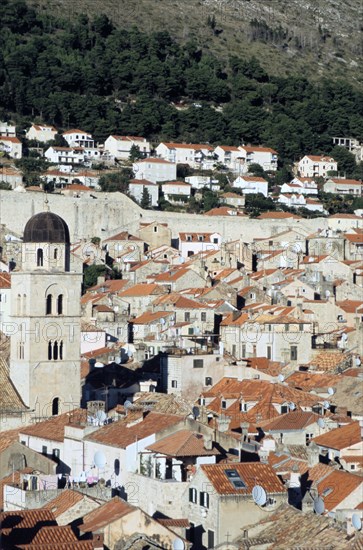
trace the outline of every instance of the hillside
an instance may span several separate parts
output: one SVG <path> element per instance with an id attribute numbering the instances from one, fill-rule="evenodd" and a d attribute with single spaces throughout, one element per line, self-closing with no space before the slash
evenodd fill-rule
<path id="1" fill-rule="evenodd" d="M 29 3 L 56 16 L 67 17 L 71 20 L 79 13 L 86 13 L 90 16 L 105 13 L 118 27 L 128 29 L 134 25 L 146 33 L 166 30 L 181 43 L 193 40 L 205 51 L 211 51 L 221 60 L 226 61 L 229 55 L 256 56 L 264 68 L 274 75 L 284 76 L 301 74 L 314 80 L 322 76 L 348 78 L 352 84 L 363 87 L 362 55 L 363 51 L 362 32 L 362 1 L 358 0 L 285 0 L 161 0 L 154 2 L 148 0 L 64 0 L 28 0 Z"/>

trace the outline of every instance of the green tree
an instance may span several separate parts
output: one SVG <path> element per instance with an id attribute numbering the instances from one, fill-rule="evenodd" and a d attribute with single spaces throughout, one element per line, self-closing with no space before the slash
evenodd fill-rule
<path id="1" fill-rule="evenodd" d="M 106 270 L 107 269 L 105 265 L 100 265 L 92 264 L 94 265 L 86 266 L 85 268 L 83 280 L 84 287 L 87 288 L 91 287 L 97 284 L 98 277 L 105 274 Z"/>
<path id="2" fill-rule="evenodd" d="M 338 171 L 340 175 L 347 177 L 351 177 L 355 172 L 357 168 L 357 165 L 355 157 L 351 152 L 344 147 L 336 146 L 331 150 L 331 156 L 337 161 L 338 165 Z"/>
<path id="3" fill-rule="evenodd" d="M 102 175 L 99 180 L 99 184 L 102 191 L 107 192 L 116 192 L 116 191 L 127 194 L 130 179 L 133 177 L 133 173 L 131 169 L 127 168 L 122 168 L 116 172 Z"/>
<path id="4" fill-rule="evenodd" d="M 256 163 L 251 163 L 248 168 L 248 172 L 256 176 L 261 177 L 265 177 L 265 172 L 263 168 L 260 164 Z"/>
<path id="5" fill-rule="evenodd" d="M 142 158 L 142 154 L 141 154 L 139 146 L 132 144 L 129 155 L 129 160 L 133 162 Z"/>
<path id="6" fill-rule="evenodd" d="M 140 203 L 141 208 L 146 209 L 150 208 L 151 204 L 151 197 L 149 192 L 146 186 L 144 186 Z"/>

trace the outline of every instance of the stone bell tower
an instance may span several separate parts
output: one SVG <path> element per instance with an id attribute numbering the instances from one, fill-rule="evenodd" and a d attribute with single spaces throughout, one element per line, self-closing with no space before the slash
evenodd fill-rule
<path id="1" fill-rule="evenodd" d="M 25 225 L 22 248 L 22 270 L 12 272 L 11 299 L 11 314 L 14 329 L 11 336 L 10 377 L 25 404 L 40 418 L 58 414 L 79 406 L 81 393 L 80 382 L 80 302 L 82 279 L 82 274 L 70 270 L 70 243 L 68 226 L 62 218 L 53 213 L 46 211 L 33 216 Z"/>

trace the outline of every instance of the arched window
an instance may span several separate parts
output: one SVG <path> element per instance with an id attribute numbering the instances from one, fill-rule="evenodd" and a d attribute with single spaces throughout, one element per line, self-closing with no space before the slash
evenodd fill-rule
<path id="1" fill-rule="evenodd" d="M 52 296 L 50 293 L 46 298 L 46 315 L 51 315 L 52 311 Z"/>
<path id="2" fill-rule="evenodd" d="M 58 415 L 59 411 L 59 398 L 57 397 L 53 399 L 52 404 L 52 414 L 53 416 Z"/>
<path id="3" fill-rule="evenodd" d="M 58 250 L 56 247 L 54 250 L 53 257 L 56 261 L 58 258 Z"/>
<path id="4" fill-rule="evenodd" d="M 42 267 L 43 267 L 43 251 L 40 247 L 38 250 L 37 248 L 37 266 Z"/>
<path id="5" fill-rule="evenodd" d="M 21 296 L 19 293 L 17 296 L 17 314 L 20 315 L 21 313 Z"/>
<path id="6" fill-rule="evenodd" d="M 58 343 L 56 340 L 53 345 L 53 359 L 56 360 L 58 359 L 58 349 L 59 351 Z"/>
<path id="7" fill-rule="evenodd" d="M 59 359 L 62 360 L 63 358 L 63 341 L 60 341 L 59 344 Z"/>
<path id="8" fill-rule="evenodd" d="M 57 311 L 58 315 L 63 314 L 63 294 L 61 294 L 58 296 L 57 303 Z"/>
<path id="9" fill-rule="evenodd" d="M 50 340 L 48 343 L 48 360 L 51 360 L 52 358 L 52 343 Z"/>

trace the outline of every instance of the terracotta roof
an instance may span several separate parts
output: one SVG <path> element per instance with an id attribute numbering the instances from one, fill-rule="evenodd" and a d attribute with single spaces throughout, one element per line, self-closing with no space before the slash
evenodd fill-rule
<path id="1" fill-rule="evenodd" d="M 104 287 L 106 292 L 118 292 L 122 290 L 129 282 L 124 279 L 111 279 L 107 280 L 88 289 L 86 294 L 82 298 L 82 299 L 88 296 L 93 296 L 89 293 L 96 290 L 100 290 Z M 102 297 L 103 295 L 99 293 L 98 297 Z M 94 297 L 98 295 L 93 294 Z"/>
<path id="2" fill-rule="evenodd" d="M 131 324 L 141 325 L 148 324 L 156 322 L 160 322 L 161 319 L 164 319 L 172 316 L 175 314 L 171 311 L 159 311 L 157 312 L 146 312 L 141 315 L 140 316 L 130 320 Z"/>
<path id="3" fill-rule="evenodd" d="M 65 426 L 74 424 L 78 425 L 82 422 L 86 422 L 87 411 L 83 409 L 75 409 L 75 410 L 52 417 L 48 420 L 34 424 L 30 426 L 22 428 L 19 431 L 21 435 L 26 435 L 54 441 L 64 441 L 64 430 Z"/>
<path id="4" fill-rule="evenodd" d="M 181 241 L 188 242 L 187 236 L 190 237 L 190 242 L 210 242 L 210 237 L 215 233 L 207 233 L 199 232 L 201 233 L 187 232 L 182 232 L 180 233 L 179 234 L 179 238 Z M 199 241 L 200 236 L 201 238 L 202 236 L 203 240 L 204 241 Z"/>
<path id="5" fill-rule="evenodd" d="M 154 277 L 154 281 L 158 281 L 168 283 L 166 282 L 171 282 L 176 281 L 189 273 L 189 269 L 185 268 L 179 268 L 177 269 L 173 269 L 169 271 L 162 273 L 159 274 Z"/>
<path id="6" fill-rule="evenodd" d="M 362 477 L 340 470 L 329 468 L 329 473 L 321 478 L 313 482 L 313 487 L 316 488 L 319 495 L 324 501 L 325 512 L 328 512 L 334 509 L 350 495 L 361 486 L 361 490 L 363 487 L 363 481 Z M 314 476 L 313 467 L 309 472 L 308 481 L 311 479 L 310 475 Z M 362 491 L 355 497 L 361 500 Z"/>
<path id="7" fill-rule="evenodd" d="M 15 544 L 25 544 L 31 542 L 37 532 L 43 527 L 52 525 L 53 526 L 57 526 L 55 518 L 53 514 L 50 510 L 38 509 L 32 510 L 20 510 L 0 513 L 1 537 L 1 541 L 5 548 L 9 547 L 13 548 Z"/>
<path id="8" fill-rule="evenodd" d="M 127 231 L 123 231 L 106 239 L 105 240 L 104 242 L 115 241 L 136 241 L 143 242 L 141 239 L 131 234 Z"/>
<path id="9" fill-rule="evenodd" d="M 335 351 L 323 351 L 317 354 L 308 364 L 308 366 L 312 366 L 318 369 L 323 371 L 327 371 L 332 370 L 336 368 L 342 363 L 346 361 L 349 355 L 350 354 L 343 353 L 339 350 Z"/>
<path id="10" fill-rule="evenodd" d="M 229 146 L 219 145 L 218 147 L 223 150 L 228 152 L 232 151 L 236 152 L 240 152 L 240 151 L 239 147 L 235 146 Z"/>
<path id="11" fill-rule="evenodd" d="M 44 526 L 39 530 L 31 541 L 30 545 L 40 549 L 44 545 L 48 545 L 53 543 L 60 544 L 66 544 L 68 545 L 72 543 L 77 542 L 77 538 L 72 529 L 71 526 L 67 525 L 62 526 L 58 525 L 53 525 L 49 526 Z M 28 545 L 20 546 L 25 549 Z"/>
<path id="12" fill-rule="evenodd" d="M 286 489 L 270 465 L 254 462 L 249 463 L 237 463 L 201 465 L 200 468 L 209 480 L 219 495 L 251 495 L 254 485 L 262 485 L 268 494 L 285 493 Z M 226 474 L 226 470 L 236 470 L 238 474 L 243 481 L 246 487 L 243 489 L 236 489 Z"/>
<path id="13" fill-rule="evenodd" d="M 99 312 L 109 312 L 114 313 L 114 310 L 110 307 L 106 305 L 100 304 L 101 305 L 97 305 L 93 306 L 93 309 Z"/>
<path id="14" fill-rule="evenodd" d="M 275 154 L 278 152 L 273 149 L 267 147 L 253 146 L 243 146 L 245 145 L 239 147 L 242 149 L 246 151 L 247 152 L 269 152 Z"/>
<path id="15" fill-rule="evenodd" d="M 254 182 L 269 183 L 262 177 L 256 176 L 250 175 L 252 176 L 246 176 L 242 175 L 244 176 L 240 176 L 240 179 L 249 182 Z"/>
<path id="16" fill-rule="evenodd" d="M 11 277 L 10 273 L 2 272 L 0 272 L 0 288 L 3 289 L 10 289 L 11 287 Z"/>
<path id="17" fill-rule="evenodd" d="M 20 144 L 21 142 L 17 137 L 5 136 L 0 136 L 0 142 L 2 141 L 6 141 L 14 143 Z"/>
<path id="18" fill-rule="evenodd" d="M 175 519 L 169 518 L 161 518 L 156 520 L 164 526 L 170 528 L 188 528 L 190 527 L 190 523 L 188 519 L 186 518 Z"/>
<path id="19" fill-rule="evenodd" d="M 320 417 L 317 414 L 300 410 L 293 410 L 293 411 L 283 414 L 269 422 L 263 424 L 263 428 L 264 432 L 272 432 L 279 431 L 277 432 L 294 431 L 302 430 L 305 428 L 317 422 Z"/>
<path id="20" fill-rule="evenodd" d="M 77 129 L 71 129 L 66 131 L 61 135 L 66 135 L 75 133 L 82 134 L 86 134 L 88 136 L 92 135 L 90 133 L 83 130 Z"/>
<path id="21" fill-rule="evenodd" d="M 334 158 L 322 155 L 306 155 L 309 159 L 315 162 L 335 162 L 335 160 Z"/>
<path id="22" fill-rule="evenodd" d="M 119 141 L 141 141 L 143 142 L 147 140 L 143 137 L 139 136 L 127 136 L 111 135 L 113 136 L 110 136 Z"/>
<path id="23" fill-rule="evenodd" d="M 337 450 L 341 450 L 347 448 L 352 445 L 358 444 L 361 440 L 361 430 L 358 422 L 354 422 L 332 430 L 326 433 L 314 438 L 313 440 L 317 445 Z"/>
<path id="24" fill-rule="evenodd" d="M 165 304 L 173 305 L 174 307 L 182 309 L 208 309 L 208 306 L 204 303 L 198 302 L 180 295 L 181 294 L 174 292 L 176 293 L 170 293 L 161 295 L 153 301 L 153 306 L 157 306 Z"/>
<path id="25" fill-rule="evenodd" d="M 1 432 L 0 441 L 0 453 L 2 452 L 10 446 L 15 442 L 19 440 L 19 434 L 20 428 L 16 428 L 16 429 L 9 430 Z"/>
<path id="26" fill-rule="evenodd" d="M 217 207 L 210 210 L 204 213 L 204 215 L 209 216 L 239 216 L 248 217 L 242 212 L 227 206 L 220 206 L 222 207 Z"/>
<path id="27" fill-rule="evenodd" d="M 326 389 L 335 385 L 339 379 L 338 375 L 324 374 L 319 373 L 303 372 L 298 371 L 293 373 L 286 379 L 286 383 L 290 386 L 300 389 L 304 391 L 310 391 L 319 388 Z"/>
<path id="28" fill-rule="evenodd" d="M 128 417 L 119 421 L 103 427 L 85 438 L 109 446 L 121 448 L 125 448 L 136 441 L 144 438 L 180 423 L 183 417 L 178 415 L 166 414 L 155 412 L 148 412 L 141 421 L 133 424 Z"/>
<path id="29" fill-rule="evenodd" d="M 168 182 L 161 183 L 162 187 L 167 186 L 175 186 L 175 185 L 179 187 L 182 186 L 182 187 L 186 187 L 190 189 L 191 188 L 191 184 L 183 182 L 184 181 L 168 181 Z"/>
<path id="30" fill-rule="evenodd" d="M 160 158 L 148 157 L 148 158 L 135 161 L 135 164 L 142 163 L 158 163 L 163 164 L 174 165 L 175 163 L 170 162 L 166 160 Z"/>
<path id="31" fill-rule="evenodd" d="M 44 509 L 51 510 L 56 518 L 61 515 L 69 509 L 80 502 L 85 498 L 85 495 L 76 491 L 65 489 L 58 496 L 51 500 L 46 503 L 42 508 Z"/>
<path id="32" fill-rule="evenodd" d="M 363 301 L 359 300 L 345 300 L 343 301 L 338 302 L 337 300 L 336 305 L 342 309 L 347 313 L 354 313 L 358 310 L 359 310 L 363 309 Z"/>
<path id="33" fill-rule="evenodd" d="M 165 142 L 160 143 L 162 144 L 169 148 L 170 149 L 176 148 L 185 149 L 194 149 L 198 150 L 202 149 L 213 150 L 213 147 L 208 144 L 189 144 L 183 143 Z"/>
<path id="34" fill-rule="evenodd" d="M 352 214 L 339 213 L 331 215 L 328 217 L 334 219 L 334 218 L 339 219 L 360 219 L 361 221 L 362 217 L 360 216 L 356 216 L 358 215 Z"/>
<path id="35" fill-rule="evenodd" d="M 98 508 L 85 515 L 83 518 L 83 523 L 78 526 L 81 532 L 82 533 L 99 531 L 115 521 L 135 511 L 136 508 L 120 498 L 116 496 L 109 501 Z"/>
<path id="36" fill-rule="evenodd" d="M 130 180 L 129 184 L 135 185 L 152 186 L 157 186 L 155 183 L 145 179 L 134 179 Z"/>
<path id="37" fill-rule="evenodd" d="M 157 294 L 160 289 L 159 285 L 152 283 L 141 283 L 132 286 L 125 290 L 119 293 L 120 298 L 126 297 L 130 297 L 149 296 L 153 294 Z"/>
<path id="38" fill-rule="evenodd" d="M 363 235 L 361 234 L 345 234 L 344 237 L 347 240 L 352 243 L 363 244 Z"/>
<path id="39" fill-rule="evenodd" d="M 337 184 L 355 185 L 359 185 L 362 186 L 363 184 L 363 182 L 358 180 L 353 179 L 337 178 L 329 178 L 328 182 L 329 181 L 332 181 Z"/>
<path id="40" fill-rule="evenodd" d="M 210 450 L 205 449 L 204 444 L 204 438 L 202 434 L 192 432 L 188 430 L 181 430 L 160 440 L 145 448 L 154 452 L 169 456 L 178 457 L 191 457 L 220 455 L 220 454 L 214 447 Z"/>
<path id="41" fill-rule="evenodd" d="M 270 211 L 272 212 L 265 212 L 258 216 L 258 219 L 285 219 L 290 218 L 297 219 L 301 219 L 301 217 L 291 213 L 287 212 L 282 212 L 278 211 L 276 212 Z"/>

